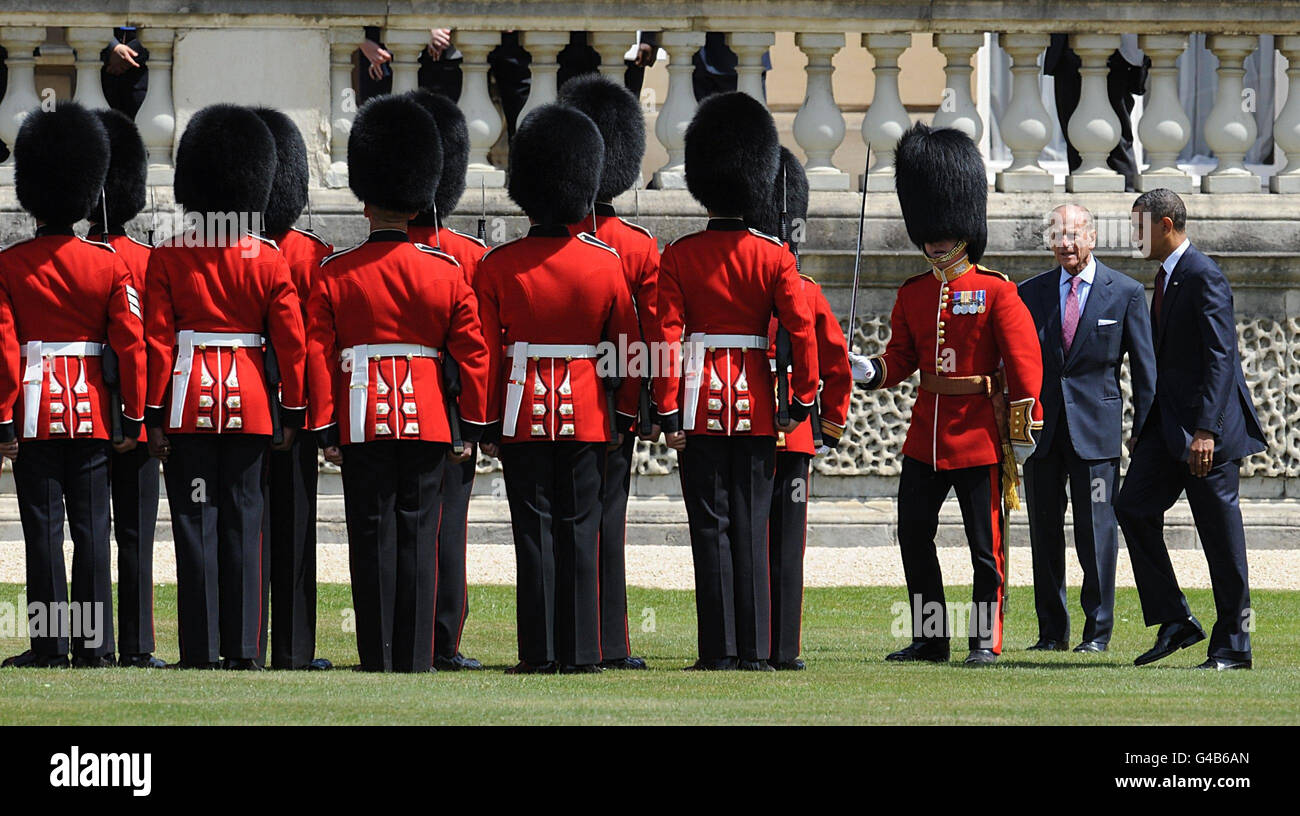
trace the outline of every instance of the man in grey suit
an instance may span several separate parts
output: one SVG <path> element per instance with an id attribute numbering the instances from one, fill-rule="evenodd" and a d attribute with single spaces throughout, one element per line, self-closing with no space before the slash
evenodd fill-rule
<path id="1" fill-rule="evenodd" d="M 1029 650 L 1052 651 L 1068 649 L 1069 625 L 1065 584 L 1065 512 L 1068 499 L 1073 508 L 1075 545 L 1084 576 L 1081 601 L 1086 620 L 1076 652 L 1105 652 L 1112 632 L 1118 529 L 1113 506 L 1122 444 L 1120 370 L 1124 354 L 1129 355 L 1134 414 L 1132 438 L 1136 438 L 1154 401 L 1155 363 L 1145 289 L 1139 282 L 1102 264 L 1093 254 L 1097 233 L 1089 210 L 1069 203 L 1053 210 L 1048 237 L 1059 266 L 1023 282 L 1018 289 L 1037 326 L 1045 369 L 1041 394 L 1044 424 L 1038 447 L 1024 465 L 1031 538 L 1036 608 L 1040 638 Z"/>

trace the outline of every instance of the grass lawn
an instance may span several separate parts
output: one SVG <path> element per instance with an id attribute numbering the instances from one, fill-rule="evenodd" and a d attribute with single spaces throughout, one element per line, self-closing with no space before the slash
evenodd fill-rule
<path id="1" fill-rule="evenodd" d="M 634 651 L 650 660 L 651 671 L 579 676 L 508 677 L 501 672 L 515 657 L 513 588 L 471 586 L 471 611 L 464 640 L 465 651 L 491 667 L 486 671 L 411 676 L 362 674 L 343 669 L 327 673 L 246 673 L 113 670 L 0 670 L 0 724 L 168 724 L 715 723 L 944 723 L 1069 724 L 1085 709 L 1097 712 L 1093 724 L 1300 724 L 1300 592 L 1256 591 L 1255 671 L 1218 674 L 1186 670 L 1205 658 L 1201 644 L 1151 667 L 1134 668 L 1130 660 L 1154 641 L 1154 629 L 1143 628 L 1135 590 L 1118 590 L 1116 634 L 1109 655 L 1024 653 L 1036 634 L 1030 590 L 1013 591 L 1007 624 L 1008 646 L 998 666 L 977 669 L 949 666 L 885 664 L 883 655 L 903 643 L 891 636 L 892 604 L 905 598 L 902 588 L 815 589 L 807 591 L 804 648 L 809 670 L 799 673 L 682 673 L 695 654 L 695 619 L 692 593 L 633 588 L 629 591 Z M 321 586 L 317 652 L 344 668 L 356 663 L 355 641 L 343 628 L 351 596 L 345 585 Z M 156 608 L 161 658 L 175 660 L 175 589 L 159 587 Z M 1192 591 L 1189 602 L 1208 627 L 1213 609 L 1209 591 Z M 25 648 L 25 640 L 0 637 L 0 654 L 14 654 Z M 22 587 L 0 584 L 0 602 L 19 603 Z M 967 588 L 952 589 L 949 601 L 969 599 Z M 965 656 L 964 642 L 954 641 L 954 658 Z M 1072 593 L 1071 610 L 1077 616 L 1077 587 Z"/>

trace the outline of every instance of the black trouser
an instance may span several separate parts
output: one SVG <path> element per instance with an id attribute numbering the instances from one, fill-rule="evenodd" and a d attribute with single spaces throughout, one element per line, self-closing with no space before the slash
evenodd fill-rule
<path id="1" fill-rule="evenodd" d="M 316 599 L 316 507 L 319 470 L 316 445 L 309 435 L 298 435 L 290 451 L 272 451 L 269 456 L 268 499 L 272 633 L 272 667 L 278 669 L 294 669 L 306 667 L 315 657 Z"/>
<path id="2" fill-rule="evenodd" d="M 176 550 L 181 664 L 191 665 L 216 662 L 220 659 L 259 659 L 265 625 L 263 574 L 269 566 L 264 561 L 265 458 L 269 442 L 268 436 L 231 434 L 172 434 L 171 452 L 164 470 Z"/>
<path id="3" fill-rule="evenodd" d="M 1028 506 L 1033 564 L 1034 592 L 1040 639 L 1066 642 L 1070 629 L 1066 600 L 1065 559 L 1066 542 L 1064 532 L 1068 480 L 1068 502 L 1073 505 L 1074 537 L 1077 556 L 1084 575 L 1080 602 L 1086 617 L 1081 640 L 1108 643 L 1112 632 L 1118 532 L 1112 501 L 1118 474 L 1119 459 L 1083 460 L 1075 451 L 1062 413 L 1049 448 L 1024 463 L 1024 481 Z"/>
<path id="4" fill-rule="evenodd" d="M 691 536 L 695 577 L 699 657 L 705 660 L 734 658 L 751 661 L 769 659 L 771 634 L 768 540 L 767 529 L 775 469 L 775 436 L 714 436 L 692 433 L 678 459 Z"/>
<path id="5" fill-rule="evenodd" d="M 601 516 L 600 495 L 605 445 L 598 442 L 528 442 L 502 444 L 500 451 L 516 549 L 517 571 L 517 622 L 520 660 L 535 666 L 557 660 L 566 665 L 591 665 L 601 662 L 598 555 Z"/>
<path id="6" fill-rule="evenodd" d="M 803 564 L 805 551 L 810 465 L 812 457 L 808 454 L 782 451 L 776 455 L 776 469 L 768 525 L 768 558 L 770 577 L 772 628 L 771 660 L 788 664 L 798 658 L 801 650 L 800 642 L 803 593 Z"/>
<path id="7" fill-rule="evenodd" d="M 152 653 L 155 649 L 155 634 L 153 608 L 153 547 L 160 496 L 160 462 L 150 456 L 145 443 L 139 443 L 136 448 L 121 454 L 113 453 L 110 458 L 110 475 L 114 532 L 118 550 L 118 645 L 123 655 Z"/>
<path id="8" fill-rule="evenodd" d="M 466 558 L 468 511 L 475 475 L 476 458 L 472 457 L 464 462 L 445 464 L 440 493 L 441 513 L 437 536 L 438 579 L 434 627 L 435 636 L 434 653 L 449 659 L 458 653 L 468 608 Z"/>
<path id="9" fill-rule="evenodd" d="M 343 481 L 357 644 L 363 671 L 428 672 L 433 662 L 434 608 L 437 589 L 437 540 L 440 509 L 439 494 L 449 444 L 409 440 L 385 440 L 343 446 Z"/>
<path id="10" fill-rule="evenodd" d="M 898 510 L 899 514 L 898 536 L 911 606 L 914 640 L 947 640 L 950 636 L 943 582 L 935 542 L 939 512 L 949 493 L 956 492 L 973 563 L 973 605 L 970 611 L 969 648 L 1001 652 L 1004 598 L 1005 554 L 1002 525 L 1000 465 L 981 466 L 951 470 L 936 470 L 930 465 L 904 456 L 899 486 Z"/>
<path id="11" fill-rule="evenodd" d="M 38 604 L 28 618 L 32 633 L 31 646 L 34 653 L 49 657 L 73 653 L 74 657 L 93 658 L 114 653 L 110 531 L 109 444 L 101 439 L 21 441 L 19 457 L 12 464 L 25 546 L 28 605 Z M 63 552 L 65 509 L 74 549 L 70 598 Z"/>
<path id="12" fill-rule="evenodd" d="M 601 651 L 604 660 L 617 660 L 631 655 L 627 615 L 625 547 L 627 509 L 633 460 L 637 436 L 628 432 L 619 448 L 607 449 L 601 492 L 602 517 L 600 531 L 599 556 Z"/>
<path id="13" fill-rule="evenodd" d="M 1244 529 L 1239 503 L 1239 459 L 1215 464 L 1204 478 L 1193 477 L 1186 462 L 1177 460 L 1168 453 L 1160 428 L 1158 409 L 1153 409 L 1131 456 L 1129 467 L 1115 502 L 1115 513 L 1124 534 L 1147 626 L 1185 620 L 1191 613 L 1173 570 L 1163 535 L 1163 515 L 1185 491 L 1208 565 L 1216 608 L 1216 620 L 1209 638 L 1209 656 L 1237 660 L 1251 659 L 1250 624 L 1250 599 Z"/>

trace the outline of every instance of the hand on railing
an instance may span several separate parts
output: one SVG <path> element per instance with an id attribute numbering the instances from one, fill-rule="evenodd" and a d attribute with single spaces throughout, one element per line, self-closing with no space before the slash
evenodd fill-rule
<path id="1" fill-rule="evenodd" d="M 380 46 L 377 42 L 364 38 L 358 47 L 369 62 L 368 73 L 372 79 L 379 81 L 383 79 L 383 64 L 392 61 L 392 54 Z"/>
<path id="2" fill-rule="evenodd" d="M 119 43 L 112 47 L 107 65 L 105 69 L 111 76 L 118 76 L 124 73 L 130 68 L 140 68 L 139 63 L 134 59 L 140 54 L 125 43 Z"/>
<path id="3" fill-rule="evenodd" d="M 451 46 L 451 29 L 443 28 L 430 29 L 430 41 L 427 47 L 427 51 L 431 58 L 436 61 L 440 59 L 443 53 L 447 51 Z"/>

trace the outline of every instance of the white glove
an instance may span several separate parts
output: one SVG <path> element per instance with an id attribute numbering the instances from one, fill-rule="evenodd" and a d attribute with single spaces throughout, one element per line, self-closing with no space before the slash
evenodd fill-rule
<path id="1" fill-rule="evenodd" d="M 816 448 L 814 455 L 818 456 L 826 454 L 830 452 L 831 448 L 825 445 L 822 445 Z"/>
<path id="2" fill-rule="evenodd" d="M 875 377 L 875 366 L 871 359 L 863 355 L 849 351 L 849 357 L 851 365 L 852 377 L 855 382 L 867 382 Z"/>
<path id="3" fill-rule="evenodd" d="M 1013 454 L 1018 464 L 1023 466 L 1027 460 L 1035 451 L 1037 445 L 1031 445 L 1017 444 L 1013 443 L 1011 446 Z"/>

